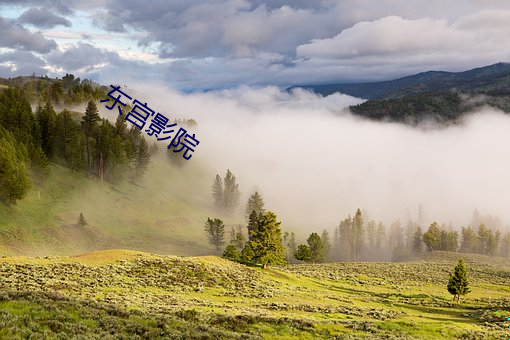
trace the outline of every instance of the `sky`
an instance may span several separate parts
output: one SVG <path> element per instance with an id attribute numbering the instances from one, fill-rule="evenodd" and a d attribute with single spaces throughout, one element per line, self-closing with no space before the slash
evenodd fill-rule
<path id="1" fill-rule="evenodd" d="M 429 70 L 459 71 L 510 60 L 510 2 L 503 0 L 418 1 L 414 0 L 337 0 L 297 1 L 221 0 L 211 1 L 189 0 L 155 0 L 151 2 L 135 0 L 0 0 L 0 77 L 10 77 L 35 74 L 61 78 L 67 72 L 105 84 L 114 83 L 120 76 L 127 82 L 154 81 L 182 91 L 212 90 L 248 86 L 277 86 L 281 88 L 290 85 L 385 80 Z"/>

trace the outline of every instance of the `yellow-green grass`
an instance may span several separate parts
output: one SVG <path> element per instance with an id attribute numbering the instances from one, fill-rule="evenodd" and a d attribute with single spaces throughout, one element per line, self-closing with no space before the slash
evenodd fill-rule
<path id="1" fill-rule="evenodd" d="M 50 257 L 46 258 L 12 257 L 0 258 L 0 290 L 5 294 L 0 300 L 0 307 L 10 315 L 3 315 L 13 322 L 14 314 L 30 314 L 32 325 L 36 328 L 55 313 L 53 307 L 72 315 L 64 323 L 74 330 L 73 325 L 84 318 L 83 334 L 93 330 L 100 335 L 107 327 L 90 314 L 99 315 L 112 308 L 118 332 L 130 335 L 133 327 L 168 335 L 172 329 L 182 335 L 185 329 L 191 329 L 205 337 L 231 337 L 279 339 L 303 338 L 362 337 L 372 338 L 391 337 L 428 339 L 453 338 L 504 338 L 509 333 L 506 318 L 510 316 L 510 298 L 506 287 L 510 286 L 510 270 L 503 259 L 497 266 L 491 258 L 464 254 L 469 268 L 472 292 L 462 298 L 460 304 L 454 303 L 446 288 L 448 273 L 456 265 L 456 254 L 443 254 L 440 261 L 400 263 L 353 263 L 294 265 L 264 269 L 245 266 L 212 256 L 186 258 L 173 256 L 163 256 L 136 251 L 108 250 L 70 257 Z M 27 309 L 41 309 L 40 300 L 50 309 L 33 316 Z M 16 293 L 30 291 L 30 297 L 20 297 Z"/>

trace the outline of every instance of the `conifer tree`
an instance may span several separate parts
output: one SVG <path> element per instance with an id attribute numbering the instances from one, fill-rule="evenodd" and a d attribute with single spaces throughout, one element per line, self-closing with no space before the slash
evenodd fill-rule
<path id="1" fill-rule="evenodd" d="M 135 161 L 135 177 L 136 179 L 140 179 L 143 175 L 147 169 L 149 164 L 150 164 L 151 154 L 149 148 L 149 146 L 145 138 L 142 137 L 138 146 L 138 150 L 137 155 Z"/>
<path id="2" fill-rule="evenodd" d="M 316 233 L 311 233 L 307 240 L 307 241 L 309 249 L 311 254 L 310 259 L 312 262 L 321 262 L 324 260 L 325 256 L 325 251 L 323 242 L 320 236 Z"/>
<path id="3" fill-rule="evenodd" d="M 246 204 L 245 211 L 245 215 L 248 220 L 252 212 L 255 211 L 257 215 L 258 214 L 265 211 L 264 206 L 264 202 L 261 195 L 260 195 L 258 191 L 255 191 L 249 198 Z"/>
<path id="4" fill-rule="evenodd" d="M 78 221 L 78 225 L 84 227 L 82 226 L 88 225 L 88 224 L 85 219 L 83 214 L 81 213 L 80 213 Z"/>
<path id="5" fill-rule="evenodd" d="M 284 247 L 282 243 L 281 226 L 280 228 L 281 222 L 277 222 L 277 217 L 273 212 L 269 211 L 264 213 L 260 213 L 258 219 L 258 228 L 252 232 L 252 236 L 247 245 L 253 250 L 253 256 L 252 263 L 262 265 L 263 268 L 268 265 L 275 264 L 285 264 L 284 253 Z"/>
<path id="6" fill-rule="evenodd" d="M 467 267 L 463 259 L 460 259 L 457 266 L 455 267 L 453 275 L 451 273 L 450 275 L 447 287 L 448 292 L 453 295 L 454 301 L 460 302 L 460 296 L 465 295 L 470 292 L 469 285 L 469 281 L 468 276 Z"/>
<path id="7" fill-rule="evenodd" d="M 232 261 L 236 261 L 236 262 L 240 260 L 240 254 L 237 247 L 233 244 L 228 244 L 225 249 L 223 255 L 223 257 L 227 259 Z"/>
<path id="8" fill-rule="evenodd" d="M 352 241 L 353 259 L 357 261 L 360 257 L 361 250 L 363 246 L 363 236 L 364 232 L 363 227 L 363 217 L 360 209 L 358 208 L 352 221 Z"/>
<path id="9" fill-rule="evenodd" d="M 413 236 L 413 242 L 412 244 L 413 252 L 417 255 L 421 253 L 423 248 L 423 234 L 422 230 L 420 226 L 418 226 Z"/>
<path id="10" fill-rule="evenodd" d="M 93 101 L 89 101 L 84 115 L 82 119 L 82 126 L 84 130 L 86 138 L 86 144 L 87 164 L 87 168 L 89 173 L 90 173 L 92 166 L 90 139 L 92 135 L 94 129 L 97 125 L 97 123 L 100 119 L 98 112 L 97 106 Z"/>
<path id="11" fill-rule="evenodd" d="M 222 211 L 224 207 L 224 195 L 223 182 L 220 176 L 217 174 L 215 178 L 215 180 L 212 187 L 212 194 L 214 201 L 214 206 L 219 210 L 217 211 Z"/>
<path id="12" fill-rule="evenodd" d="M 239 203 L 240 193 L 238 188 L 238 184 L 236 182 L 236 178 L 234 174 L 228 169 L 224 179 L 224 205 L 226 213 L 232 213 Z"/>
<path id="13" fill-rule="evenodd" d="M 298 249 L 294 252 L 294 256 L 297 260 L 309 262 L 312 258 L 312 254 L 309 246 L 302 244 L 301 244 L 296 248 Z"/>
<path id="14" fill-rule="evenodd" d="M 423 242 L 427 245 L 428 249 L 432 251 L 440 249 L 441 239 L 441 231 L 437 222 L 433 222 L 430 226 L 428 230 L 424 233 L 423 238 Z"/>
<path id="15" fill-rule="evenodd" d="M 26 194 L 31 186 L 31 181 L 30 174 L 27 168 L 26 163 L 27 160 L 23 150 L 26 152 L 26 148 L 21 145 L 17 145 L 15 140 L 11 133 L 0 128 L 0 200 L 7 205 L 15 204 L 17 200 L 22 199 Z"/>
<path id="16" fill-rule="evenodd" d="M 219 251 L 221 246 L 224 244 L 225 230 L 224 222 L 216 218 L 212 219 L 208 218 L 204 228 L 210 244 L 214 245 L 217 251 Z"/>
<path id="17" fill-rule="evenodd" d="M 321 238 L 324 250 L 324 261 L 330 261 L 332 257 L 331 255 L 332 247 L 330 239 L 329 233 L 325 228 L 320 236 Z"/>

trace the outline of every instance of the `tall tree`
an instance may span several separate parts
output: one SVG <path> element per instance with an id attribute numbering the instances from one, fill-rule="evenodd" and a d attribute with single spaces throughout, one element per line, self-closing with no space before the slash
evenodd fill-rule
<path id="1" fill-rule="evenodd" d="M 212 188 L 212 194 L 214 201 L 214 205 L 218 211 L 222 211 L 224 208 L 224 195 L 223 182 L 220 176 L 217 174 L 214 181 Z"/>
<path id="2" fill-rule="evenodd" d="M 340 255 L 340 260 L 345 261 L 353 261 L 352 253 L 351 248 L 352 250 L 352 219 L 350 215 L 348 217 L 340 222 L 338 229 L 339 229 L 340 245 L 341 254 Z"/>
<path id="3" fill-rule="evenodd" d="M 324 245 L 322 240 L 320 236 L 316 233 L 311 233 L 307 240 L 308 246 L 310 249 L 311 257 L 310 255 L 310 260 L 313 262 L 321 262 L 323 261 L 325 256 L 324 249 Z"/>
<path id="4" fill-rule="evenodd" d="M 40 128 L 41 140 L 41 145 L 42 149 L 48 158 L 50 159 L 53 157 L 56 131 L 56 114 L 50 102 L 46 102 L 44 108 L 38 107 L 36 111 L 36 118 L 38 122 Z"/>
<path id="5" fill-rule="evenodd" d="M 243 231 L 243 226 L 241 225 L 237 225 L 239 226 L 233 227 L 231 228 L 230 233 L 230 244 L 234 245 L 239 251 L 242 251 L 247 240 L 246 239 L 245 233 Z"/>
<path id="6" fill-rule="evenodd" d="M 321 235 L 322 245 L 323 243 L 324 257 L 324 261 L 328 262 L 332 260 L 332 247 L 330 238 L 329 233 L 326 229 L 324 229 Z"/>
<path id="7" fill-rule="evenodd" d="M 437 250 L 440 248 L 441 238 L 441 232 L 439 226 L 437 222 L 433 222 L 423 236 L 423 240 L 428 249 L 432 251 Z"/>
<path id="8" fill-rule="evenodd" d="M 26 163 L 27 159 L 23 154 L 23 146 L 17 145 L 13 136 L 8 132 L 0 128 L 0 200 L 7 205 L 15 204 L 17 200 L 22 199 L 28 191 L 31 185 L 30 173 L 27 168 Z"/>
<path id="9" fill-rule="evenodd" d="M 413 236 L 413 240 L 412 245 L 413 253 L 417 255 L 421 254 L 421 253 L 423 249 L 423 234 L 421 226 L 418 225 Z"/>
<path id="10" fill-rule="evenodd" d="M 85 133 L 86 139 L 87 168 L 89 175 L 92 168 L 91 148 L 90 143 L 90 138 L 100 118 L 96 104 L 92 101 L 89 101 L 84 115 L 82 119 L 82 126 Z"/>
<path id="11" fill-rule="evenodd" d="M 151 155 L 149 148 L 149 146 L 145 138 L 142 137 L 138 146 L 138 150 L 135 162 L 135 177 L 136 179 L 140 179 L 146 171 L 150 163 Z"/>
<path id="12" fill-rule="evenodd" d="M 248 221 L 250 216 L 253 211 L 254 211 L 258 214 L 265 211 L 264 206 L 264 202 L 261 195 L 260 195 L 258 191 L 256 191 L 252 194 L 251 194 L 246 204 L 245 211 L 245 216 Z"/>
<path id="13" fill-rule="evenodd" d="M 221 247 L 224 243 L 225 231 L 225 226 L 222 220 L 216 218 L 212 219 L 208 218 L 204 228 L 210 244 L 214 245 L 217 251 L 219 251 Z"/>
<path id="14" fill-rule="evenodd" d="M 224 179 L 224 203 L 225 209 L 227 213 L 232 213 L 234 209 L 238 206 L 239 202 L 240 194 L 237 183 L 236 182 L 236 178 L 234 174 L 228 169 Z"/>
<path id="15" fill-rule="evenodd" d="M 460 259 L 457 266 L 455 267 L 453 275 L 451 273 L 449 279 L 447 286 L 447 290 L 454 296 L 454 302 L 456 298 L 458 303 L 460 301 L 460 296 L 465 295 L 470 292 L 469 284 L 469 280 L 468 276 L 467 267 L 463 259 Z"/>
<path id="16" fill-rule="evenodd" d="M 360 256 L 363 245 L 363 237 L 364 233 L 363 226 L 364 222 L 363 221 L 363 217 L 360 209 L 358 208 L 353 219 L 352 224 L 353 247 L 353 259 L 357 262 L 360 258 Z"/>
<path id="17" fill-rule="evenodd" d="M 468 226 L 467 228 L 462 227 L 461 232 L 462 238 L 462 242 L 460 251 L 462 252 L 469 253 L 476 253 L 479 248 L 479 241 L 475 232 L 472 227 Z"/>
<path id="18" fill-rule="evenodd" d="M 285 231 L 283 239 L 285 247 L 285 257 L 288 262 L 290 262 L 292 258 L 292 257 L 296 251 L 297 244 L 296 243 L 295 233 L 293 232 L 289 233 L 288 231 Z"/>
<path id="19" fill-rule="evenodd" d="M 239 251 L 237 247 L 233 244 L 228 244 L 225 249 L 223 255 L 223 257 L 229 260 L 234 261 L 239 261 L 241 256 Z"/>
<path id="20" fill-rule="evenodd" d="M 263 269 L 266 265 L 277 264 L 285 264 L 284 253 L 284 247 L 282 243 L 281 222 L 277 222 L 277 217 L 273 212 L 269 211 L 264 213 L 259 213 L 258 224 L 258 228 L 254 232 L 251 239 L 247 244 L 253 251 L 254 254 L 252 262 L 256 264 L 261 264 Z"/>
<path id="21" fill-rule="evenodd" d="M 247 228 L 248 230 L 248 240 L 250 240 L 251 241 L 254 237 L 259 227 L 259 219 L 260 213 L 258 214 L 254 211 L 252 211 L 252 213 L 250 215 Z"/>

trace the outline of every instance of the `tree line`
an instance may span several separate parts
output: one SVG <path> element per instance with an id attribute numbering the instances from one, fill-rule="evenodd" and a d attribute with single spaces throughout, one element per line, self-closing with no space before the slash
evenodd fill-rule
<path id="1" fill-rule="evenodd" d="M 354 217 L 349 216 L 341 221 L 331 237 L 328 231 L 324 230 L 321 235 L 315 232 L 310 234 L 307 240 L 307 244 L 298 245 L 295 249 L 290 248 L 296 259 L 309 262 L 362 261 L 399 261 L 418 257 L 427 251 L 434 251 L 438 250 L 456 252 L 485 254 L 483 255 L 510 257 L 510 232 L 503 234 L 497 229 L 492 230 L 482 222 L 477 228 L 467 227 L 462 227 L 460 233 L 451 226 L 434 222 L 425 231 L 417 222 L 411 221 L 404 228 L 399 221 L 393 222 L 388 230 L 383 223 L 372 220 L 365 222 L 361 210 L 359 209 L 354 213 Z"/>
<path id="2" fill-rule="evenodd" d="M 41 181 L 49 171 L 49 162 L 54 162 L 78 171 L 85 171 L 89 175 L 101 180 L 116 181 L 126 178 L 133 180 L 140 178 L 147 168 L 151 157 L 149 145 L 138 129 L 134 127 L 128 128 L 123 116 L 119 116 L 114 124 L 105 119 L 101 119 L 94 101 L 89 101 L 84 114 L 76 113 L 65 109 L 57 114 L 50 101 L 38 106 L 33 113 L 26 91 L 18 87 L 10 87 L 0 92 L 0 164 L 4 170 L 1 179 L 0 200 L 5 204 L 12 204 L 23 197 L 29 189 L 33 181 Z"/>

